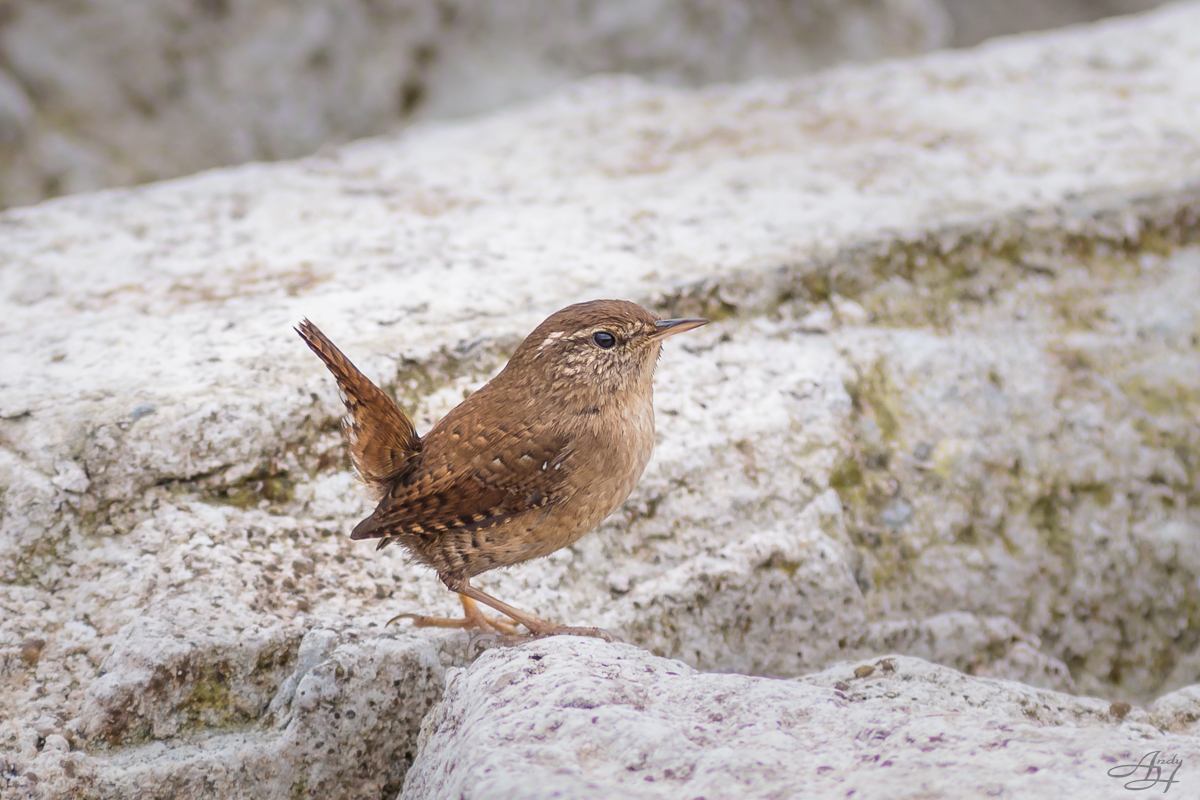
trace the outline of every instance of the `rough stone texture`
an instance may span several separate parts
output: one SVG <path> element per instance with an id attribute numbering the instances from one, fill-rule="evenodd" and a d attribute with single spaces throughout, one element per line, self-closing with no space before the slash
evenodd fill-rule
<path id="1" fill-rule="evenodd" d="M 847 61 L 867 61 L 977 43 L 992 36 L 1058 26 L 1153 8 L 1162 0 L 812 0 L 704 0 L 608 0 L 602 3 L 537 0 L 308 0 L 284 4 L 268 0 L 80 0 L 70 3 L 20 3 L 0 2 L 0 207 L 31 203 L 46 197 L 161 179 L 225 164 L 303 156 L 326 144 L 387 131 L 410 121 L 477 113 L 538 96 L 596 73 L 630 73 L 664 84 L 695 86 L 762 76 L 792 76 Z"/>
<path id="2" fill-rule="evenodd" d="M 1146 771 L 1121 779 L 1108 774 L 1115 766 L 1135 764 L 1149 751 L 1181 760 L 1174 793 L 1194 784 L 1200 744 L 1192 734 L 1162 731 L 1175 717 L 1168 711 L 1132 709 L 1123 714 L 1106 701 L 1038 690 L 1013 682 L 976 678 L 914 658 L 895 656 L 863 664 L 843 663 L 794 682 L 727 674 L 706 674 L 632 647 L 565 638 L 486 653 L 468 669 L 451 671 L 446 695 L 423 726 L 419 751 L 400 797 L 408 799 L 663 798 L 917 798 L 940 797 L 1103 798 L 1122 796 L 1126 782 L 1146 779 Z M 1200 713 L 1200 701 L 1192 695 L 1185 706 L 1193 718 Z M 1163 784 L 1148 786 L 1156 796 Z"/>
<path id="3" fill-rule="evenodd" d="M 701 669 L 792 676 L 893 651 L 983 674 L 1138 704 L 1175 689 L 1169 726 L 1194 735 L 1189 686 L 1200 681 L 1200 309 L 1200 4 L 1191 3 L 1133 21 L 803 79 L 683 92 L 623 79 L 591 82 L 546 102 L 465 124 L 432 124 L 295 163 L 240 168 L 155 186 L 69 198 L 0 215 L 0 487 L 0 786 L 8 797 L 371 796 L 400 789 L 422 714 L 440 695 L 444 670 L 471 657 L 464 635 L 380 627 L 398 611 L 454 612 L 455 601 L 430 574 L 344 536 L 368 507 L 342 456 L 333 383 L 289 328 L 308 315 L 415 414 L 421 431 L 485 379 L 524 334 L 556 307 L 596 296 L 633 297 L 668 313 L 706 313 L 718 321 L 665 352 L 658 378 L 660 443 L 644 481 L 621 513 L 570 550 L 482 581 L 505 600 L 566 623 L 599 624 L 646 648 Z"/>
<path id="4" fill-rule="evenodd" d="M 443 690 L 447 663 L 465 659 L 464 643 L 419 641 L 407 636 L 389 637 L 343 625 L 340 631 L 315 627 L 285 649 L 259 638 L 230 649 L 204 649 L 207 640 L 190 614 L 164 636 L 162 629 L 175 623 L 155 619 L 151 635 L 135 622 L 121 631 L 102 674 L 87 688 L 79 727 L 63 727 L 60 716 L 48 712 L 21 733 L 18 752 L 0 753 L 0 781 L 7 797 L 135 798 L 144 797 L 395 797 L 412 757 L 418 727 Z M 244 633 L 225 624 L 227 638 Z M 273 696 L 268 705 L 263 687 Z M 291 673 L 280 683 L 280 671 Z M 200 729 L 208 735 L 188 736 Z M 140 747 L 115 747 L 136 742 Z"/>
<path id="5" fill-rule="evenodd" d="M 539 95 L 591 73 L 628 72 L 666 83 L 694 85 L 766 75 L 791 75 L 840 62 L 919 53 L 948 44 L 951 30 L 939 0 L 740 0 L 629 0 L 583 3 L 566 0 L 311 0 L 289 3 L 263 0 L 81 0 L 70 3 L 0 3 L 0 206 L 28 203 L 50 196 L 171 177 L 218 165 L 302 156 L 327 143 L 378 133 L 412 119 L 470 114 Z"/>

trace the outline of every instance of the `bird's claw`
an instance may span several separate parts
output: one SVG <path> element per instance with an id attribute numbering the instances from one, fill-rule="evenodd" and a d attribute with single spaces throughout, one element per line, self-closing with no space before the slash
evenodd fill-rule
<path id="1" fill-rule="evenodd" d="M 426 616 L 409 612 L 395 615 L 385 624 L 385 628 L 400 619 L 411 619 L 414 628 L 436 627 L 441 628 L 454 628 L 506 635 L 513 635 L 517 633 L 517 623 L 480 614 L 459 619 Z"/>

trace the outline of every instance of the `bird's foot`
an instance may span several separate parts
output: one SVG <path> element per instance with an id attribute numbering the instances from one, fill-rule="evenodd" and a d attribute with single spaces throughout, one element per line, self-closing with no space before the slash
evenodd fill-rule
<path id="1" fill-rule="evenodd" d="M 517 634 L 518 623 L 512 620 L 493 617 L 483 614 L 476 603 L 469 598 L 460 595 L 464 611 L 464 617 L 460 619 L 426 616 L 413 613 L 402 613 L 389 620 L 385 627 L 400 619 L 411 619 L 415 628 L 431 627 L 476 630 L 486 633 L 495 633 L 511 636 Z"/>
<path id="2" fill-rule="evenodd" d="M 447 581 L 447 586 L 458 593 L 469 616 L 471 609 L 477 609 L 474 600 L 482 602 L 503 613 L 526 628 L 530 633 L 514 636 L 504 636 L 505 644 L 517 644 L 554 635 L 569 635 L 593 637 L 609 642 L 622 642 L 620 638 L 602 629 L 593 627 L 575 627 L 556 624 L 536 617 L 513 607 L 489 595 L 474 587 L 466 580 Z"/>
<path id="3" fill-rule="evenodd" d="M 414 628 L 436 627 L 441 628 L 454 628 L 468 630 L 477 630 L 487 633 L 498 633 L 506 635 L 515 635 L 517 631 L 517 624 L 511 621 L 480 614 L 476 617 L 459 619 L 425 616 L 412 613 L 404 613 L 394 616 L 386 625 L 390 625 L 400 619 L 411 619 Z"/>
<path id="4" fill-rule="evenodd" d="M 436 627 L 441 628 L 454 628 L 468 630 L 477 630 L 487 633 L 498 633 L 506 635 L 515 635 L 517 631 L 517 623 L 481 614 L 474 618 L 449 618 L 425 616 L 412 613 L 401 613 L 388 621 L 388 626 L 400 619 L 411 619 L 414 628 Z"/>

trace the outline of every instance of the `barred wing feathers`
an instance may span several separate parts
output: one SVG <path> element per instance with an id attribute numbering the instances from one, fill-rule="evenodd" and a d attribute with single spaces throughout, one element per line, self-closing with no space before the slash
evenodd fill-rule
<path id="1" fill-rule="evenodd" d="M 472 532 L 494 527 L 522 513 L 561 501 L 564 484 L 561 473 L 570 450 L 566 437 L 546 439 L 536 431 L 526 428 L 512 431 L 492 430 L 486 438 L 481 428 L 465 422 L 449 426 L 446 431 L 434 430 L 426 440 L 444 436 L 451 448 L 479 444 L 474 456 L 452 470 L 443 460 L 440 466 L 430 471 L 415 470 L 411 479 L 395 486 L 370 517 L 359 524 L 351 534 L 352 539 L 383 538 L 382 547 L 393 537 L 408 534 L 431 539 L 451 531 Z M 524 447 L 511 448 L 512 437 L 519 437 Z"/>

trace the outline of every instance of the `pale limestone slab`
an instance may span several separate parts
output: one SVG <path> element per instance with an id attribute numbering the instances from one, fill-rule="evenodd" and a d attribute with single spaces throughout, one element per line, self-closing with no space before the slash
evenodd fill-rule
<path id="1" fill-rule="evenodd" d="M 657 377 L 659 444 L 645 478 L 623 510 L 569 551 L 482 580 L 488 590 L 548 618 L 607 627 L 641 647 L 705 670 L 796 677 L 844 660 L 901 652 L 981 675 L 1141 704 L 1166 692 L 1185 709 L 1161 724 L 1187 730 L 1187 689 L 1198 682 L 1200 390 L 1200 252 L 1200 5 L 1192 2 L 1135 20 L 824 75 L 684 92 L 621 79 L 588 83 L 546 102 L 472 121 L 428 126 L 289 164 L 247 166 L 134 190 L 86 195 L 0 214 L 0 771 L 6 792 L 121 797 L 157 786 L 177 798 L 224 794 L 370 796 L 400 788 L 421 716 L 442 693 L 442 669 L 470 660 L 463 635 L 382 627 L 398 611 L 454 612 L 455 601 L 431 574 L 345 537 L 370 506 L 342 460 L 334 386 L 289 328 L 307 315 L 412 410 L 422 431 L 498 368 L 519 338 L 556 307 L 597 296 L 627 296 L 667 313 L 709 313 L 716 322 L 666 351 Z M 321 693 L 317 717 L 299 713 L 305 680 Z M 383 710 L 369 715 L 354 705 L 361 693 Z"/>

